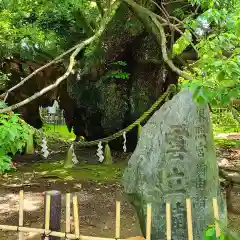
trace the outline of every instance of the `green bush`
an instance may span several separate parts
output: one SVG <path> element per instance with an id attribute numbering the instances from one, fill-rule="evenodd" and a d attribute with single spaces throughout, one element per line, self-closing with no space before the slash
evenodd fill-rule
<path id="1" fill-rule="evenodd" d="M 0 115 L 0 170 L 0 174 L 5 172 L 13 168 L 12 163 L 11 165 L 12 158 L 11 156 L 16 154 L 18 151 L 22 151 L 25 146 L 28 139 L 32 131 L 28 125 L 16 114 L 12 113 L 5 113 Z"/>
<path id="2" fill-rule="evenodd" d="M 238 132 L 239 130 L 239 122 L 235 119 L 234 118 L 230 110 L 228 109 L 214 109 L 212 114 L 211 112 L 211 116 L 212 122 L 213 124 L 214 132 L 219 133 L 225 133 Z"/>
<path id="3" fill-rule="evenodd" d="M 226 240 L 226 239 L 223 233 L 222 232 L 220 238 L 217 239 L 216 235 L 216 231 L 215 226 L 211 225 L 209 226 L 208 226 L 204 233 L 204 240 Z"/>
<path id="4" fill-rule="evenodd" d="M 216 236 L 216 232 L 215 225 L 209 225 L 204 232 L 203 240 L 239 240 L 240 238 L 240 237 L 239 233 L 234 232 L 231 230 L 223 227 L 221 223 L 220 225 L 222 229 L 221 232 L 221 236 L 217 238 Z"/>

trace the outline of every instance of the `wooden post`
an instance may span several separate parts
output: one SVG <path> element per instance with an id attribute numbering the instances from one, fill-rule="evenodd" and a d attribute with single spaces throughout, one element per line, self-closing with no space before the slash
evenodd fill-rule
<path id="1" fill-rule="evenodd" d="M 217 199 L 214 198 L 212 201 L 213 201 L 213 208 L 215 220 L 216 236 L 218 238 L 220 238 L 221 234 L 219 223 L 218 221 L 220 220 L 219 217 L 219 212 Z"/>
<path id="2" fill-rule="evenodd" d="M 22 227 L 23 226 L 24 212 L 24 193 L 22 189 L 19 194 L 20 199 L 19 202 L 19 227 Z M 24 234 L 23 232 L 19 232 L 19 240 L 23 240 L 24 238 Z"/>
<path id="3" fill-rule="evenodd" d="M 117 201 L 116 204 L 116 221 L 115 234 L 115 238 L 118 239 L 120 238 L 120 215 L 121 205 L 119 201 Z"/>
<path id="4" fill-rule="evenodd" d="M 74 218 L 75 234 L 76 238 L 79 238 L 80 234 L 79 221 L 79 215 L 78 204 L 78 200 L 76 195 L 74 196 L 73 197 L 73 208 Z"/>
<path id="5" fill-rule="evenodd" d="M 171 226 L 172 228 L 171 223 L 171 207 L 170 203 L 167 202 L 166 205 L 166 236 L 167 240 L 171 240 L 172 239 L 171 230 Z"/>
<path id="6" fill-rule="evenodd" d="M 151 240 L 151 236 L 152 224 L 152 208 L 151 204 L 147 204 L 147 214 L 146 229 L 146 240 Z"/>
<path id="7" fill-rule="evenodd" d="M 61 232 L 61 193 L 62 192 L 53 190 L 54 191 L 49 191 L 45 192 L 44 205 L 44 212 L 45 210 L 44 220 L 45 224 L 44 225 L 44 229 L 49 227 L 49 230 L 54 231 Z M 47 201 L 47 195 L 50 196 L 50 219 L 49 226 L 46 226 L 46 219 Z M 62 239 L 60 237 L 50 236 L 49 236 L 48 240 L 58 240 Z M 44 235 L 42 238 L 42 240 L 44 240 L 46 236 Z"/>
<path id="8" fill-rule="evenodd" d="M 72 194 L 68 193 L 66 195 L 66 233 L 70 233 L 71 229 L 71 224 L 70 220 L 71 216 L 71 195 Z"/>
<path id="9" fill-rule="evenodd" d="M 193 235 L 192 220 L 192 212 L 191 205 L 191 201 L 188 197 L 188 199 L 186 199 L 186 205 L 187 213 L 187 217 L 188 233 L 188 240 L 193 240 Z"/>

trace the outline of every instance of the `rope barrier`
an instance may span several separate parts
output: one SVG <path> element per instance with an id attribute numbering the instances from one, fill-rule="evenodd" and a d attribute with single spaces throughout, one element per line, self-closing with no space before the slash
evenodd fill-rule
<path id="1" fill-rule="evenodd" d="M 156 102 L 152 105 L 150 109 L 143 113 L 142 116 L 137 119 L 137 120 L 127 127 L 115 133 L 110 136 L 103 138 L 91 141 L 82 142 L 78 142 L 74 144 L 75 146 L 88 147 L 98 145 L 99 142 L 106 143 L 107 143 L 116 139 L 123 136 L 124 131 L 126 133 L 130 131 L 135 127 L 142 123 L 149 115 L 153 113 L 160 104 L 161 103 L 162 103 L 165 98 L 169 97 L 170 94 L 176 92 L 176 86 L 172 84 L 170 84 L 166 92 L 158 98 Z"/>
<path id="2" fill-rule="evenodd" d="M 150 109 L 149 109 L 145 112 L 134 122 L 127 127 L 107 137 L 91 141 L 81 141 L 74 143 L 74 146 L 79 147 L 87 147 L 94 146 L 98 145 L 99 142 L 105 143 L 109 143 L 109 142 L 114 140 L 118 138 L 123 136 L 124 133 L 128 133 L 130 131 L 135 127 L 142 123 L 147 117 L 153 113 L 156 109 L 164 100 L 165 99 L 169 99 L 170 94 L 172 94 L 176 93 L 176 86 L 173 84 L 171 84 L 166 91 L 166 92 L 161 95 L 155 102 L 151 107 Z M 35 130 L 40 136 L 44 135 L 46 136 L 42 131 L 35 129 Z M 63 142 L 67 145 L 71 145 L 73 143 L 71 142 L 67 142 L 62 140 L 61 142 Z M 56 138 L 48 136 L 47 138 L 50 139 L 54 140 Z"/>

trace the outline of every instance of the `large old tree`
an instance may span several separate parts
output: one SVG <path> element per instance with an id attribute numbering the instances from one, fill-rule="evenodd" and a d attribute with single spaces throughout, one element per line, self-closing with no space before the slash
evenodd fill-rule
<path id="1" fill-rule="evenodd" d="M 0 109 L 1 113 L 12 110 L 20 112 L 25 120 L 34 127 L 41 128 L 42 124 L 39 114 L 39 106 L 50 106 L 56 98 L 64 110 L 66 122 L 70 131 L 73 127 L 76 136 L 83 136 L 88 140 L 94 139 L 109 135 L 127 126 L 148 109 L 170 84 L 191 88 L 197 101 L 213 104 L 230 104 L 239 97 L 240 87 L 240 63 L 239 58 L 240 50 L 239 46 L 240 34 L 240 1 L 208 0 L 121 0 L 117 1 L 105 0 L 88 1 L 84 0 L 49 1 L 27 0 L 3 0 L 0 4 L 0 89 L 2 93 L 1 97 L 11 107 Z M 60 54 L 64 54 L 51 64 L 28 79 L 24 79 L 38 68 L 49 62 Z M 72 50 L 63 53 L 73 46 Z M 58 80 L 55 85 L 48 86 Z M 17 84 L 23 80 L 25 84 Z M 131 136 L 135 139 L 135 133 Z"/>

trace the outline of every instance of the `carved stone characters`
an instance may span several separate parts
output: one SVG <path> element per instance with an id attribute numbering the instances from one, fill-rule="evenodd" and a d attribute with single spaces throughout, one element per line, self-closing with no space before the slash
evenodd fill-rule
<path id="1" fill-rule="evenodd" d="M 164 240 L 166 228 L 165 223 L 165 202 L 171 203 L 172 229 L 172 240 L 183 240 L 187 239 L 186 198 L 191 198 L 192 206 L 193 228 L 194 240 L 202 240 L 204 229 L 210 224 L 214 224 L 214 218 L 212 204 L 212 198 L 218 199 L 221 220 L 226 221 L 226 206 L 221 196 L 216 158 L 208 106 L 198 106 L 194 101 L 191 94 L 187 90 L 183 90 L 171 100 L 164 104 L 151 118 L 142 129 L 138 144 L 128 164 L 123 177 L 123 183 L 125 191 L 130 201 L 136 209 L 143 234 L 146 235 L 146 213 L 147 203 L 152 203 L 152 240 Z"/>

